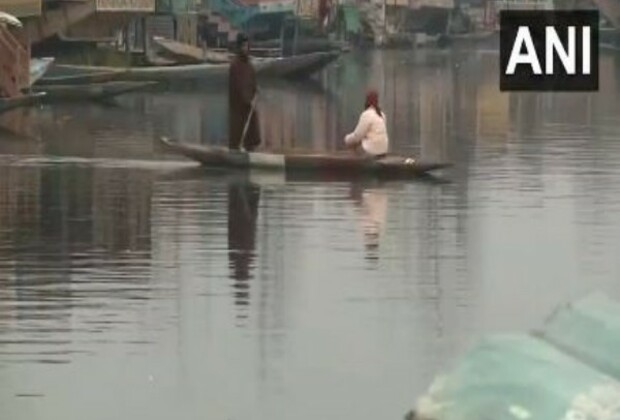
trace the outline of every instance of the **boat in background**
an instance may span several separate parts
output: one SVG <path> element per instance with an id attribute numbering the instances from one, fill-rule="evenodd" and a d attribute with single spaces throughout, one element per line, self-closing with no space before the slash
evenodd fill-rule
<path id="1" fill-rule="evenodd" d="M 229 63 L 233 55 L 228 52 L 207 50 L 205 51 L 201 48 L 191 45 L 161 37 L 155 36 L 152 40 L 154 44 L 158 47 L 157 55 L 163 58 L 171 61 L 176 64 L 194 64 L 205 63 L 218 64 Z"/>
<path id="2" fill-rule="evenodd" d="M 113 81 L 147 81 L 170 82 L 188 81 L 220 83 L 228 78 L 229 63 L 214 64 L 206 63 L 199 64 L 135 67 L 127 68 L 94 66 L 64 65 L 55 64 L 48 72 L 49 76 L 39 79 L 39 85 L 90 83 Z M 258 77 L 268 77 L 287 78 L 307 76 L 325 67 L 334 61 L 340 56 L 340 52 L 319 52 L 288 57 L 272 58 L 253 58 L 254 66 Z"/>
<path id="3" fill-rule="evenodd" d="M 116 68 L 105 70 L 84 66 L 61 65 L 55 64 L 49 69 L 48 73 L 39 79 L 35 84 L 39 86 L 64 85 L 83 85 L 110 82 L 118 80 L 119 74 L 126 70 Z"/>
<path id="4" fill-rule="evenodd" d="M 157 82 L 139 82 L 117 81 L 113 82 L 98 83 L 83 85 L 60 85 L 38 86 L 33 89 L 33 91 L 46 94 L 42 101 L 46 103 L 61 102 L 101 101 L 129 93 L 144 90 L 157 84 Z"/>
<path id="5" fill-rule="evenodd" d="M 0 98 L 0 114 L 17 108 L 33 106 L 40 105 L 44 99 L 46 93 L 40 92 L 37 93 L 27 94 L 12 98 Z"/>

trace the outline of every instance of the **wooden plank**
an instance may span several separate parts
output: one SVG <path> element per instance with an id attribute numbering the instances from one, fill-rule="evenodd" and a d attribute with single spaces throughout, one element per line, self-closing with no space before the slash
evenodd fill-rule
<path id="1" fill-rule="evenodd" d="M 217 63 L 226 63 L 230 62 L 231 54 L 207 50 L 205 55 L 205 51 L 201 48 L 191 45 L 171 40 L 161 37 L 154 37 L 153 42 L 163 51 L 159 54 L 180 63 L 189 63 L 187 64 L 204 62 Z"/>
<path id="2" fill-rule="evenodd" d="M 155 0 L 96 0 L 96 11 L 103 12 L 137 12 L 150 13 L 155 12 L 155 7 L 156 3 Z"/>

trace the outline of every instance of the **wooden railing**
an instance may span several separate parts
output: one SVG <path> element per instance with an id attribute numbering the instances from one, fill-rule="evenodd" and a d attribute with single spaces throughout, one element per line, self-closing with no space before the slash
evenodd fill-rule
<path id="1" fill-rule="evenodd" d="M 29 70 L 30 54 L 29 47 L 25 47 L 13 34 L 10 30 L 0 25 L 0 92 L 2 96 L 15 97 L 21 96 L 21 90 L 29 86 Z"/>

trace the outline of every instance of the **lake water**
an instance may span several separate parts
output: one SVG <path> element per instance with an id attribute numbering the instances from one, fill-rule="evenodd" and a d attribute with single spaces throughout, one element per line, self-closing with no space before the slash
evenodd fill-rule
<path id="1" fill-rule="evenodd" d="M 57 105 L 2 115 L 0 141 L 0 416 L 3 420 L 214 419 L 230 420 L 401 419 L 430 382 L 483 333 L 525 330 L 538 326 L 557 305 L 596 290 L 620 299 L 620 69 L 620 56 L 602 56 L 600 93 L 513 94 L 498 92 L 497 55 L 491 51 L 452 50 L 443 51 L 351 53 L 318 75 L 313 82 L 264 84 L 259 105 L 263 132 L 271 148 L 339 149 L 343 135 L 354 128 L 367 86 L 377 87 L 388 119 L 393 150 L 456 164 L 436 182 L 313 182 L 263 174 L 205 173 L 186 160 L 162 154 L 153 139 L 163 134 L 194 143 L 223 143 L 226 135 L 225 88 L 192 88 L 128 95 L 113 105 Z"/>

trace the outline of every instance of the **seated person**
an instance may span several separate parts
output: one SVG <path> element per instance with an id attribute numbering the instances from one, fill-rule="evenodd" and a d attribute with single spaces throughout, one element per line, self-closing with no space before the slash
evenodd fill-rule
<path id="1" fill-rule="evenodd" d="M 358 123 L 354 131 L 345 137 L 345 144 L 359 153 L 365 154 L 374 157 L 383 157 L 387 155 L 389 143 L 385 115 L 381 110 L 378 104 L 378 95 L 376 91 L 372 90 L 366 95 L 365 109 L 360 116 Z"/>

